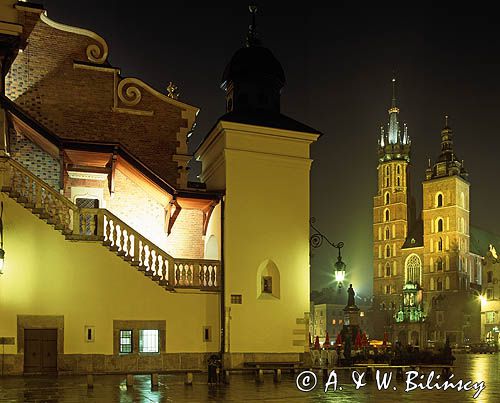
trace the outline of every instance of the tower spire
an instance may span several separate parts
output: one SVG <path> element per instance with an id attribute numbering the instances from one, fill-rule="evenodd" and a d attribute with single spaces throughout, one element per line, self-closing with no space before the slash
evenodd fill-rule
<path id="1" fill-rule="evenodd" d="M 393 72 L 392 85 L 392 101 L 391 108 L 396 108 L 396 80 L 395 75 Z"/>
<path id="2" fill-rule="evenodd" d="M 258 36 L 256 21 L 256 16 L 258 9 L 257 5 L 255 4 L 251 4 L 248 8 L 251 15 L 251 23 L 249 26 L 249 30 L 246 39 L 246 46 L 249 47 L 256 46 L 260 46 L 261 42 Z"/>
<path id="3" fill-rule="evenodd" d="M 379 143 L 379 157 L 381 160 L 402 159 L 409 161 L 411 140 L 408 134 L 408 129 L 406 123 L 401 126 L 398 119 L 399 115 L 399 108 L 397 107 L 396 92 L 396 78 L 393 71 L 393 76 L 391 81 L 392 85 L 392 100 L 390 108 L 388 109 L 389 117 L 389 121 L 387 124 L 387 133 L 381 127 L 381 131 Z"/>

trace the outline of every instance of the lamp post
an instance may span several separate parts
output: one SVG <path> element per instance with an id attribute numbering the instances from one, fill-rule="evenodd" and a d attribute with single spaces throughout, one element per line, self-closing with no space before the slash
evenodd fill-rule
<path id="1" fill-rule="evenodd" d="M 338 249 L 338 254 L 337 261 L 334 265 L 335 273 L 335 281 L 337 282 L 339 289 L 342 288 L 343 282 L 345 280 L 346 268 L 346 264 L 342 260 L 341 249 L 344 245 L 343 241 L 336 244 L 332 242 L 314 226 L 315 221 L 316 221 L 314 217 L 311 217 L 310 222 L 310 227 L 316 232 L 310 236 L 310 245 L 314 248 L 320 247 L 323 243 L 324 240 L 331 246 Z"/>

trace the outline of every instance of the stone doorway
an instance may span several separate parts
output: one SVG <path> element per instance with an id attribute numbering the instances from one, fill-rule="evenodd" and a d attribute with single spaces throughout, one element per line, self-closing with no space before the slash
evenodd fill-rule
<path id="1" fill-rule="evenodd" d="M 24 329 L 24 373 L 53 373 L 57 372 L 57 329 Z"/>

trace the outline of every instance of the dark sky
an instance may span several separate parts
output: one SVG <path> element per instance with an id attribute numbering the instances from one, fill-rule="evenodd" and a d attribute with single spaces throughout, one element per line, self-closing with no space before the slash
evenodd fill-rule
<path id="1" fill-rule="evenodd" d="M 362 294 L 370 295 L 372 287 L 372 198 L 376 190 L 377 140 L 380 125 L 388 121 L 387 109 L 390 105 L 392 72 L 396 71 L 401 122 L 407 122 L 412 142 L 413 186 L 420 206 L 422 180 L 428 156 L 434 158 L 439 154 L 440 136 L 445 114 L 450 115 L 450 123 L 455 132 L 455 153 L 465 161 L 471 183 L 471 224 L 500 233 L 498 210 L 500 191 L 498 184 L 500 138 L 498 132 L 500 121 L 500 35 L 496 13 L 478 3 L 474 9 L 458 8 L 454 4 L 437 6 L 422 1 L 406 5 L 402 2 L 330 2 L 326 3 L 261 1 L 259 5 L 258 29 L 264 42 L 282 63 L 287 79 L 282 98 L 282 112 L 325 133 L 312 150 L 313 165 L 312 174 L 311 214 L 317 218 L 317 226 L 333 241 L 345 242 L 343 253 L 354 288 Z M 49 17 L 57 21 L 90 29 L 105 37 L 110 47 L 109 61 L 122 69 L 122 76 L 137 76 L 163 92 L 170 79 L 180 86 L 181 100 L 202 108 L 190 146 L 193 151 L 224 109 L 224 96 L 219 87 L 221 75 L 232 54 L 243 44 L 249 21 L 247 1 L 190 2 L 84 1 L 45 0 L 44 4 Z M 312 289 L 319 289 L 330 284 L 336 251 L 326 245 L 313 251 L 311 281 Z"/>

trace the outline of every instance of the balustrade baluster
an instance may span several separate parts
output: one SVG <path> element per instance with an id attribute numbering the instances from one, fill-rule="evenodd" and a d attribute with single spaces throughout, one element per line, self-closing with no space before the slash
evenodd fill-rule
<path id="1" fill-rule="evenodd" d="M 122 225 L 120 225 L 120 229 L 119 244 L 119 249 L 120 251 L 124 251 L 125 247 L 125 234 L 124 229 Z"/>
<path id="2" fill-rule="evenodd" d="M 161 281 L 168 280 L 167 264 L 167 260 L 162 254 L 161 272 Z"/>
<path id="3" fill-rule="evenodd" d="M 159 271 L 160 267 L 159 262 L 159 255 L 157 251 L 155 249 L 155 256 L 154 269 L 154 273 L 155 275 L 159 275 Z"/>
<path id="4" fill-rule="evenodd" d="M 87 211 L 86 218 L 86 222 L 90 223 L 89 224 L 89 234 L 87 235 L 95 235 L 96 233 L 96 226 L 95 215 L 91 212 L 93 211 Z"/>
<path id="5" fill-rule="evenodd" d="M 176 286 L 180 284 L 181 276 L 181 269 L 182 265 L 179 264 L 175 264 L 175 280 L 174 285 Z"/>
<path id="6" fill-rule="evenodd" d="M 142 266 L 146 266 L 146 249 L 145 251 L 146 246 L 144 242 L 141 239 L 141 244 L 142 248 L 141 250 L 140 261 Z"/>
<path id="7" fill-rule="evenodd" d="M 153 260 L 152 249 L 150 245 L 148 245 L 148 260 L 147 258 L 148 264 L 147 263 L 148 268 L 148 272 L 149 271 L 153 270 Z"/>
<path id="8" fill-rule="evenodd" d="M 104 212 L 102 209 L 98 209 L 97 212 L 97 222 L 96 235 L 100 237 L 100 239 L 104 239 Z"/>
<path id="9" fill-rule="evenodd" d="M 37 208 L 41 208 L 42 206 L 42 187 L 35 183 L 35 194 L 34 207 Z"/>
<path id="10" fill-rule="evenodd" d="M 132 256 L 132 234 L 128 229 L 127 232 L 127 238 L 125 246 L 125 250 L 127 251 L 127 256 Z"/>
<path id="11" fill-rule="evenodd" d="M 109 239 L 113 246 L 117 246 L 117 240 L 116 242 L 117 236 L 117 226 L 114 220 L 114 218 L 112 221 L 110 235 L 110 239 Z"/>

